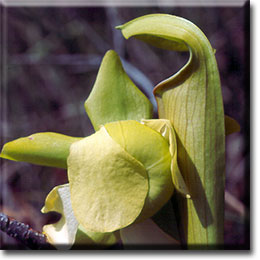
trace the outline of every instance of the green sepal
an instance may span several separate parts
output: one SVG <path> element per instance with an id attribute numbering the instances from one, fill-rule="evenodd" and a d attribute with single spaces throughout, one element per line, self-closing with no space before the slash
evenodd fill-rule
<path id="1" fill-rule="evenodd" d="M 33 134 L 27 137 L 20 138 L 5 144 L 1 152 L 0 157 L 11 160 L 17 161 L 21 161 L 30 163 L 38 165 L 48 166 L 67 169 L 67 163 L 66 161 L 69 154 L 69 149 L 71 144 L 83 138 L 76 137 L 72 137 L 56 133 L 50 132 L 44 132 L 40 133 Z"/>
<path id="2" fill-rule="evenodd" d="M 152 117 L 152 105 L 146 96 L 138 89 L 125 72 L 119 58 L 115 51 L 111 50 L 105 54 L 102 62 L 93 88 L 88 98 L 85 103 L 85 108 L 96 132 L 100 126 L 110 122 L 122 120 L 135 120 L 139 121 L 143 118 L 147 119 Z"/>

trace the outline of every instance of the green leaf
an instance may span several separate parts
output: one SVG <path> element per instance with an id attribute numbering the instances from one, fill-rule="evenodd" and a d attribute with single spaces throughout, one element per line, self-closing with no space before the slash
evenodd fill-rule
<path id="1" fill-rule="evenodd" d="M 120 27 L 125 38 L 136 37 L 158 47 L 180 51 L 189 50 L 190 57 L 186 65 L 174 75 L 158 84 L 154 91 L 158 106 L 159 118 L 169 119 L 176 133 L 178 150 L 178 162 L 180 170 L 191 194 L 192 199 L 186 200 L 180 197 L 179 203 L 182 225 L 186 242 L 190 245 L 208 245 L 215 246 L 223 244 L 224 200 L 225 134 L 223 104 L 218 70 L 214 52 L 208 40 L 198 27 L 189 21 L 176 16 L 161 14 L 152 14 L 135 19 Z"/>
<path id="2" fill-rule="evenodd" d="M 125 72 L 118 56 L 114 51 L 110 50 L 105 55 L 99 70 L 95 84 L 88 98 L 85 103 L 85 109 L 95 129 L 98 130 L 100 126 L 105 124 L 105 123 L 122 120 L 135 120 L 139 121 L 143 118 L 147 119 L 152 117 L 152 105 L 145 95 L 137 88 Z"/>
<path id="3" fill-rule="evenodd" d="M 0 157 L 11 160 L 18 161 L 22 161 L 30 163 L 39 165 L 55 167 L 67 169 L 67 165 L 66 161 L 69 154 L 69 149 L 71 144 L 83 138 L 72 137 L 56 133 L 49 132 L 39 133 L 33 134 L 27 137 L 20 138 L 5 144 L 0 155 Z"/>
<path id="4" fill-rule="evenodd" d="M 94 134 L 79 141 L 71 145 L 70 152 L 68 159 L 68 175 L 70 186 L 72 207 L 76 218 L 81 225 L 87 230 L 95 232 L 112 232 L 129 225 L 135 221 L 143 208 L 148 191 L 148 178 L 147 173 L 143 165 L 128 153 L 110 137 L 105 128 L 101 126 L 101 129 Z"/>
<path id="5" fill-rule="evenodd" d="M 99 233 L 91 232 L 86 230 L 79 224 L 74 215 L 72 210 L 70 196 L 69 184 L 63 184 L 65 185 L 60 185 L 53 188 L 46 198 L 45 205 L 42 209 L 42 213 L 47 213 L 53 211 L 60 213 L 61 217 L 59 221 L 55 223 L 46 225 L 43 227 L 43 231 L 47 237 L 48 242 L 52 244 L 58 249 L 70 249 L 71 247 L 84 246 L 84 248 L 102 247 L 106 247 L 112 245 L 117 242 L 118 238 L 115 233 Z"/>
<path id="6" fill-rule="evenodd" d="M 173 192 L 173 185 L 171 177 L 171 156 L 168 142 L 164 139 L 160 133 L 145 125 L 133 120 L 126 121 L 120 121 L 106 124 L 105 127 L 110 136 L 128 153 L 143 165 L 148 175 L 149 191 L 147 195 L 144 207 L 137 221 L 145 219 L 155 214 L 170 198 Z"/>

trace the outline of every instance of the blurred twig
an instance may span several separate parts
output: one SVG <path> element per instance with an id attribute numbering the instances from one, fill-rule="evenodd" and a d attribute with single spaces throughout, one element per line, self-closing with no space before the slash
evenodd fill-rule
<path id="1" fill-rule="evenodd" d="M 26 246 L 31 249 L 45 249 L 51 250 L 55 249 L 53 246 L 46 241 L 46 236 L 42 233 L 36 231 L 32 229 L 27 225 L 23 223 L 9 217 L 3 213 L 0 213 L 0 229 L 8 235 L 14 238 Z"/>
<path id="2" fill-rule="evenodd" d="M 246 211 L 244 206 L 242 202 L 241 202 L 233 196 L 230 192 L 226 191 L 225 192 L 225 200 L 226 204 L 239 214 L 240 217 L 243 218 L 245 217 Z"/>

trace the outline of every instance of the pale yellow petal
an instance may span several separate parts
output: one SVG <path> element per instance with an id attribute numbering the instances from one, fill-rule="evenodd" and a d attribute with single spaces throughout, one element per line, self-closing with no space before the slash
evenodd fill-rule
<path id="1" fill-rule="evenodd" d="M 164 139 L 160 133 L 134 120 L 129 120 L 127 121 L 119 121 L 106 124 L 105 127 L 112 138 L 118 143 L 130 154 L 136 159 L 143 164 L 148 174 L 149 190 L 143 210 L 138 220 L 142 220 L 155 214 L 170 198 L 173 192 L 173 186 L 170 167 L 171 163 L 171 155 L 169 151 L 169 147 L 168 142 Z"/>
<path id="2" fill-rule="evenodd" d="M 68 159 L 68 174 L 71 191 L 71 200 L 74 213 L 78 221 L 85 229 L 96 232 L 111 232 L 122 228 L 134 222 L 142 210 L 148 191 L 148 185 L 147 174 L 144 166 L 129 154 L 118 144 L 113 140 L 103 126 L 99 131 L 94 134 L 75 143 L 71 147 Z"/>
<path id="3" fill-rule="evenodd" d="M 45 206 L 41 209 L 43 213 L 47 213 L 51 211 L 55 211 L 61 214 L 61 219 L 57 222 L 53 224 L 48 224 L 43 227 L 43 231 L 46 235 L 49 242 L 59 249 L 69 249 L 73 244 L 75 240 L 75 236 L 78 228 L 78 223 L 74 216 L 73 212 L 71 208 L 70 201 L 69 184 L 64 185 L 56 186 L 48 195 L 45 202 Z"/>
<path id="4" fill-rule="evenodd" d="M 114 244 L 118 241 L 119 238 L 117 234 L 113 233 L 105 233 L 91 232 L 85 229 L 79 224 L 74 215 L 72 210 L 70 198 L 69 183 L 64 185 L 56 186 L 48 195 L 45 202 L 45 206 L 41 209 L 43 213 L 47 213 L 53 211 L 60 213 L 61 217 L 59 221 L 55 223 L 46 225 L 43 227 L 43 231 L 47 237 L 48 242 L 52 244 L 58 249 L 69 249 L 73 247 L 77 248 L 78 246 L 86 248 L 104 248 Z"/>
<path id="5" fill-rule="evenodd" d="M 171 162 L 171 166 L 172 180 L 174 185 L 177 190 L 187 198 L 191 197 L 188 190 L 178 166 L 177 159 L 177 146 L 175 132 L 169 120 L 165 119 L 144 120 L 143 118 L 142 123 L 157 131 L 168 141 L 169 145 L 169 150 L 171 154 L 172 158 Z"/>

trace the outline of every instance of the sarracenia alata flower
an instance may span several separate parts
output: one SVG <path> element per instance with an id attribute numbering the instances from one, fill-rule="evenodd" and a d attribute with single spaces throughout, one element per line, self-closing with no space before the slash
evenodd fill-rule
<path id="1" fill-rule="evenodd" d="M 76 245 L 107 246 L 114 244 L 120 239 L 124 242 L 132 241 L 134 230 L 142 241 L 140 233 L 153 227 L 165 243 L 176 244 L 178 237 L 173 238 L 160 229 L 174 215 L 174 211 L 167 211 L 168 217 L 160 219 L 160 211 L 166 209 L 174 192 L 178 199 L 170 203 L 177 203 L 181 223 L 173 223 L 174 229 L 181 231 L 182 237 L 181 243 L 187 244 L 214 244 L 223 242 L 224 189 L 225 135 L 239 130 L 237 123 L 232 119 L 224 116 L 219 76 L 214 51 L 206 37 L 194 24 L 180 17 L 162 14 L 154 14 L 138 18 L 118 27 L 126 38 L 135 37 L 157 47 L 177 51 L 189 51 L 190 57 L 186 65 L 179 72 L 155 86 L 154 92 L 158 105 L 159 119 L 152 119 L 152 105 L 143 93 L 138 89 L 125 72 L 117 54 L 111 50 L 106 53 L 101 64 L 94 86 L 85 104 L 85 108 L 96 132 L 88 137 L 71 137 L 56 133 L 39 133 L 15 140 L 4 145 L 1 154 L 2 158 L 67 169 L 69 183 L 54 187 L 47 197 L 42 212 L 57 211 L 63 216 L 57 223 L 46 225 L 42 228 L 50 243 L 68 248 Z M 156 214 L 156 220 L 150 219 Z"/>

